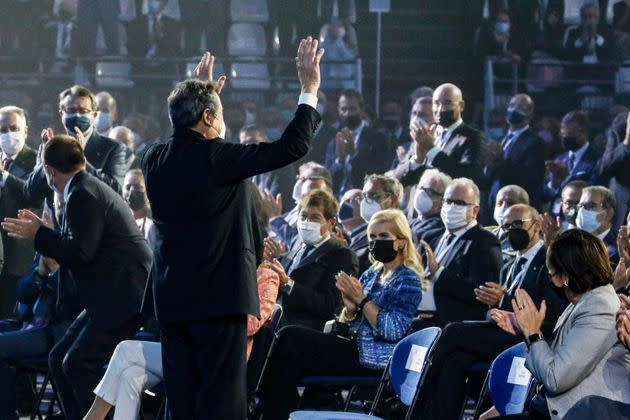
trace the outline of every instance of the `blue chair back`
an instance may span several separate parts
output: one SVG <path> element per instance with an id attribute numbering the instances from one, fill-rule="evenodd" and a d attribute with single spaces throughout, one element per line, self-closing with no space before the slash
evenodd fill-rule
<path id="1" fill-rule="evenodd" d="M 488 387 L 491 398 L 498 412 L 503 416 L 514 414 L 519 414 L 523 412 L 531 383 L 531 373 L 526 369 L 524 365 L 527 354 L 527 349 L 525 343 L 520 343 L 506 350 L 496 357 L 491 366 L 489 376 Z"/>
<path id="2" fill-rule="evenodd" d="M 399 342 L 394 349 L 390 363 L 389 370 L 390 380 L 392 387 L 402 402 L 408 406 L 412 406 L 417 390 L 422 383 L 434 346 L 441 334 L 441 329 L 437 327 L 430 327 L 414 333 L 408 336 Z"/>

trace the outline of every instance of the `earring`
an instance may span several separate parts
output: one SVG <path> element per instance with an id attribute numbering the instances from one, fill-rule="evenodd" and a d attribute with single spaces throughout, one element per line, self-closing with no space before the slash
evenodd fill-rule
<path id="1" fill-rule="evenodd" d="M 564 281 L 563 285 L 564 287 L 568 287 L 568 279 Z"/>

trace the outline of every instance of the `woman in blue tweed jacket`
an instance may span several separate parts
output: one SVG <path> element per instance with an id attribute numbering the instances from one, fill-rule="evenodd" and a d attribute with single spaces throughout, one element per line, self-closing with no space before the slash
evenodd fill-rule
<path id="1" fill-rule="evenodd" d="M 263 415 L 266 420 L 287 419 L 291 411 L 296 408 L 298 399 L 297 388 L 300 378 L 315 375 L 355 375 L 378 376 L 385 367 L 397 342 L 405 336 L 419 305 L 424 285 L 423 270 L 416 253 L 407 219 L 400 210 L 386 210 L 375 213 L 368 226 L 370 257 L 375 263 L 358 279 L 341 272 L 336 279 L 336 287 L 340 291 L 344 305 L 338 320 L 350 326 L 350 338 L 324 333 L 297 326 L 286 327 L 280 332 L 261 386 L 261 396 L 263 400 Z"/>

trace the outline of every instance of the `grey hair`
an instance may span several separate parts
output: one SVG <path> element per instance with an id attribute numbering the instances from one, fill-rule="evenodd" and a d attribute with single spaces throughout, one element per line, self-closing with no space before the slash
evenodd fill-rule
<path id="1" fill-rule="evenodd" d="M 528 192 L 523 188 L 517 185 L 509 185 L 502 187 L 497 194 L 505 190 L 511 190 L 515 192 L 517 196 L 518 202 L 520 204 L 524 204 L 529 205 L 530 203 L 530 198 Z"/>
<path id="2" fill-rule="evenodd" d="M 370 174 L 365 177 L 364 184 L 368 182 L 377 183 L 383 187 L 383 191 L 393 196 L 397 197 L 399 201 L 402 199 L 404 189 L 402 185 L 398 179 L 384 175 L 380 174 Z"/>
<path id="3" fill-rule="evenodd" d="M 452 182 L 452 178 L 446 174 L 442 172 L 437 169 L 428 169 L 423 172 L 423 174 L 420 179 L 419 184 L 428 179 L 434 179 L 438 181 L 441 185 L 441 189 L 438 189 L 435 191 L 443 195 L 446 189 Z"/>
<path id="4" fill-rule="evenodd" d="M 598 193 L 602 198 L 602 206 L 606 209 L 616 209 L 616 199 L 614 193 L 609 189 L 602 186 L 590 186 L 583 189 L 582 194 L 587 192 L 594 193 Z"/>
<path id="5" fill-rule="evenodd" d="M 0 108 L 0 114 L 7 114 L 14 113 L 18 115 L 23 121 L 25 126 L 27 125 L 26 118 L 25 110 L 17 106 L 9 105 Z"/>
<path id="6" fill-rule="evenodd" d="M 198 123 L 202 117 L 204 110 L 208 109 L 214 116 L 219 108 L 220 100 L 213 83 L 193 79 L 189 79 L 182 82 L 178 83 L 168 97 L 168 102 L 169 116 L 171 123 L 174 128 L 188 128 L 192 127 Z"/>
<path id="7" fill-rule="evenodd" d="M 471 179 L 467 178 L 457 178 L 453 179 L 449 186 L 449 188 L 463 187 L 468 188 L 472 190 L 474 194 L 474 205 L 480 205 L 480 191 L 478 187 Z"/>

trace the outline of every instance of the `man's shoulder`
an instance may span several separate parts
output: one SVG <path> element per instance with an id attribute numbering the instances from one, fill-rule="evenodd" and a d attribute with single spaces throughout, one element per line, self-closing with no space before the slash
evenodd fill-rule
<path id="1" fill-rule="evenodd" d="M 484 228 L 478 224 L 473 227 L 463 235 L 463 238 L 467 238 L 476 242 L 480 245 L 489 247 L 494 246 L 500 247 L 500 242 L 496 235 L 489 230 Z"/>
<path id="2" fill-rule="evenodd" d="M 115 150 L 119 151 L 120 150 L 124 151 L 124 145 L 116 140 L 106 136 L 104 136 L 96 132 L 95 132 L 89 140 L 90 142 L 94 142 L 97 147 L 103 150 Z"/>
<path id="3" fill-rule="evenodd" d="M 458 135 L 463 136 L 472 141 L 481 141 L 483 137 L 482 132 L 474 127 L 465 123 L 460 124 L 454 131 L 454 135 Z"/>

